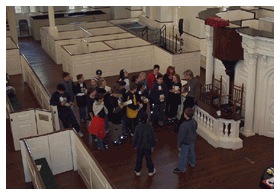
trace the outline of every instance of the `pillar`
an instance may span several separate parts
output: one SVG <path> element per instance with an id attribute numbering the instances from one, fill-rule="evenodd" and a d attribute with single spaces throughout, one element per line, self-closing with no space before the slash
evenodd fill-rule
<path id="1" fill-rule="evenodd" d="M 48 10 L 49 24 L 50 28 L 49 26 L 49 32 L 53 38 L 54 37 L 56 40 L 58 37 L 58 30 L 56 26 L 55 25 L 54 10 L 53 6 L 48 6 Z"/>
<path id="2" fill-rule="evenodd" d="M 212 76 L 214 68 L 214 58 L 212 54 L 213 54 L 213 27 L 208 25 L 205 25 L 206 38 L 207 42 L 207 47 L 206 64 L 206 71 L 205 80 L 205 84 L 211 84 L 212 82 Z"/>
<path id="3" fill-rule="evenodd" d="M 242 134 L 247 137 L 255 135 L 255 133 L 253 129 L 254 119 L 255 96 L 256 94 L 256 71 L 257 64 L 258 54 L 251 53 L 246 50 L 244 50 L 244 59 L 248 69 L 247 71 L 248 73 L 247 77 L 246 90 L 245 109 L 245 120 L 244 127 L 243 131 L 241 131 Z"/>

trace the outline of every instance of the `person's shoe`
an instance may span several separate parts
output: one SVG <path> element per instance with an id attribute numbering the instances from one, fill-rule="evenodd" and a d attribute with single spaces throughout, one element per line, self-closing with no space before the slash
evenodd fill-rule
<path id="1" fill-rule="evenodd" d="M 86 119 L 82 119 L 80 120 L 82 123 L 86 123 Z"/>
<path id="2" fill-rule="evenodd" d="M 158 123 L 161 127 L 162 126 L 164 125 L 163 121 L 159 121 Z"/>
<path id="3" fill-rule="evenodd" d="M 136 176 L 140 176 L 140 172 L 136 172 L 134 169 L 134 171 L 136 175 Z"/>
<path id="4" fill-rule="evenodd" d="M 106 150 L 106 148 L 99 148 L 99 147 L 96 149 L 101 150 Z"/>
<path id="5" fill-rule="evenodd" d="M 81 138 L 82 137 L 85 135 L 80 131 L 79 130 L 78 134 Z"/>
<path id="6" fill-rule="evenodd" d="M 133 138 L 134 134 L 133 133 L 130 134 Z"/>
<path id="7" fill-rule="evenodd" d="M 148 174 L 149 176 L 153 176 L 156 172 L 156 171 L 155 167 L 153 172 Z"/>
<path id="8" fill-rule="evenodd" d="M 195 167 L 195 165 L 190 165 L 191 167 Z"/>
<path id="9" fill-rule="evenodd" d="M 178 168 L 176 168 L 172 171 L 175 173 L 184 173 L 186 171 L 182 171 Z"/>

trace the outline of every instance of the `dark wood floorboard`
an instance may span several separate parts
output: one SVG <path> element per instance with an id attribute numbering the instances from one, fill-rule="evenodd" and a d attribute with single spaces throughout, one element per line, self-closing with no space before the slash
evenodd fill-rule
<path id="1" fill-rule="evenodd" d="M 145 160 L 143 160 L 143 167 L 140 177 L 136 177 L 133 171 L 136 159 L 136 151 L 131 147 L 132 139 L 130 136 L 121 146 L 114 146 L 110 141 L 110 133 L 106 139 L 109 143 L 109 149 L 102 151 L 96 150 L 96 144 L 90 144 L 89 135 L 87 131 L 87 124 L 81 123 L 81 129 L 85 135 L 82 139 L 89 148 L 116 187 L 122 189 L 216 189 L 259 189 L 259 183 L 263 170 L 274 162 L 274 139 L 257 135 L 247 138 L 241 135 L 240 136 L 243 141 L 243 148 L 235 151 L 218 148 L 214 148 L 198 135 L 195 147 L 197 161 L 197 165 L 193 168 L 189 166 L 185 174 L 175 174 L 171 171 L 178 166 L 179 153 L 176 145 L 177 135 L 173 130 L 174 126 L 170 125 L 166 125 L 162 127 L 155 126 L 155 134 L 158 141 L 152 157 L 157 173 L 152 177 L 149 178 Z M 57 84 L 61 81 L 62 69 L 61 65 L 56 65 L 52 59 L 51 60 L 41 47 L 40 42 L 33 41 L 32 38 L 19 39 L 20 52 L 24 54 L 30 62 L 33 68 L 47 89 L 52 93 L 54 92 Z M 7 180 L 6 188 L 25 188 L 24 175 L 20 174 L 16 178 Z M 7 155 L 7 166 L 13 166 L 22 167 L 21 157 Z M 66 182 L 67 175 L 75 175 L 75 172 L 67 172 L 61 177 L 60 184 L 64 188 L 71 188 L 66 185 L 75 185 L 72 180 Z M 118 76 L 106 78 L 108 84 L 116 82 Z M 205 70 L 202 69 L 200 79 L 204 84 L 205 76 Z M 22 100 L 28 105 L 33 103 L 27 99 Z M 26 84 L 20 83 L 18 87 L 25 87 Z M 80 185 L 73 188 L 83 188 Z M 78 117 L 77 107 L 75 112 Z M 14 185 L 13 180 L 17 180 Z M 7 146 L 9 141 L 7 137 Z M 88 85 L 90 81 L 86 81 Z M 159 71 L 164 73 L 164 70 Z M 130 77 L 134 74 L 129 74 Z"/>

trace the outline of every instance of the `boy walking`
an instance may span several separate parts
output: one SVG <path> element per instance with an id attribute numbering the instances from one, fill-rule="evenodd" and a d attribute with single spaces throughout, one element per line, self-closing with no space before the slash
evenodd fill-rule
<path id="1" fill-rule="evenodd" d="M 142 115 L 139 117 L 140 123 L 136 126 L 135 133 L 133 140 L 133 148 L 137 149 L 137 156 L 136 165 L 134 171 L 137 176 L 140 176 L 140 172 L 142 168 L 142 161 L 144 156 L 145 156 L 148 170 L 149 172 L 149 176 L 153 176 L 156 172 L 156 170 L 152 161 L 151 156 L 152 150 L 156 145 L 156 141 L 154 132 L 154 128 L 151 125 L 147 124 L 148 115 L 146 113 Z"/>
<path id="2" fill-rule="evenodd" d="M 185 172 L 187 167 L 187 163 L 189 163 L 193 168 L 196 164 L 196 158 L 194 149 L 194 145 L 196 138 L 197 133 L 196 131 L 198 126 L 196 120 L 192 118 L 194 114 L 194 110 L 191 108 L 186 108 L 184 112 L 184 116 L 186 120 L 180 125 L 177 141 L 177 146 L 180 152 L 179 167 L 174 169 L 173 172 L 176 173 L 181 173 Z"/>

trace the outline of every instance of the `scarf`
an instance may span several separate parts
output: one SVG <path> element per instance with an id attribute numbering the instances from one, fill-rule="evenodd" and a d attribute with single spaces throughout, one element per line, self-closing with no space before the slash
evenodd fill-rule
<path id="1" fill-rule="evenodd" d="M 108 113 L 108 111 L 104 104 L 104 102 L 101 102 L 95 101 L 93 105 L 93 113 L 96 115 L 101 111 L 104 106 L 104 110 L 107 115 Z"/>

